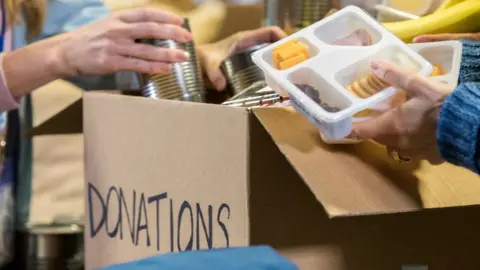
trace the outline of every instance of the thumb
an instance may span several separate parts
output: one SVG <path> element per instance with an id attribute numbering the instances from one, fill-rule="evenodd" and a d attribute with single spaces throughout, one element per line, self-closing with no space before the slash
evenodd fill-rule
<path id="1" fill-rule="evenodd" d="M 393 109 L 377 117 L 364 121 L 353 123 L 353 130 L 351 136 L 357 138 L 365 140 L 373 140 L 383 144 L 388 143 L 384 140 L 386 139 L 397 130 L 395 123 L 395 115 L 397 109 Z"/>
<path id="2" fill-rule="evenodd" d="M 426 77 L 418 75 L 414 71 L 403 68 L 389 62 L 376 60 L 373 60 L 370 64 L 372 71 L 376 76 L 390 84 L 392 86 L 397 88 L 404 89 L 407 93 L 409 97 L 420 96 L 424 96 L 426 92 L 430 91 L 434 86 Z"/>

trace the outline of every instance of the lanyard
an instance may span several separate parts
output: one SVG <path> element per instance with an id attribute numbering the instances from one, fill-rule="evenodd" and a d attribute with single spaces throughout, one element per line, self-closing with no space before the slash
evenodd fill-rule
<path id="1" fill-rule="evenodd" d="M 4 40 L 6 29 L 6 19 L 5 4 L 5 0 L 0 0 L 1 18 L 2 18 L 1 22 L 0 37 L 0 52 L 3 52 L 4 46 Z M 3 162 L 5 151 L 5 142 L 3 134 L 2 135 L 0 130 L 0 162 Z M 6 117 L 6 116 L 7 115 L 3 116 Z M 1 164 L 0 167 L 1 169 Z"/>
<path id="2" fill-rule="evenodd" d="M 0 0 L 1 4 L 1 11 L 2 15 L 0 35 L 0 52 L 3 52 L 4 46 L 4 41 L 6 30 L 6 15 L 5 0 Z"/>
<path id="3" fill-rule="evenodd" d="M 5 142 L 8 141 L 8 136 L 13 136 L 7 133 L 2 135 L 0 131 L 0 148 L 1 154 L 0 161 L 4 164 L 0 164 L 0 186 L 2 186 L 5 179 L 10 179 L 14 178 L 9 174 L 13 173 L 13 168 L 15 168 L 15 164 L 10 164 L 14 161 L 10 158 L 10 161 L 6 162 L 9 156 L 14 156 L 16 152 L 12 149 L 8 149 L 13 146 L 7 147 Z M 4 39 L 6 31 L 6 15 L 5 0 L 0 0 L 1 18 L 0 41 L 0 52 L 3 52 L 4 48 Z M 12 126 L 15 132 L 16 126 L 14 122 Z M 18 121 L 18 119 L 12 119 L 12 121 Z M 11 118 L 10 116 L 7 118 Z M 12 139 L 9 140 L 12 141 Z"/>

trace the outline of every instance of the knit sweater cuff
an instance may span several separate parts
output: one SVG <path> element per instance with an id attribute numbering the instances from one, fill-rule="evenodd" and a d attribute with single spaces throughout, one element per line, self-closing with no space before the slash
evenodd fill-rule
<path id="1" fill-rule="evenodd" d="M 476 82 L 480 81 L 480 41 L 462 40 L 463 46 L 461 65 L 459 79 L 459 83 Z"/>
<path id="2" fill-rule="evenodd" d="M 477 143 L 479 134 L 480 122 L 480 83 L 467 83 L 461 85 L 450 95 L 445 100 L 440 112 L 437 128 L 437 140 L 440 151 L 444 159 L 453 164 L 467 168 L 478 173 L 479 169 L 477 150 Z"/>

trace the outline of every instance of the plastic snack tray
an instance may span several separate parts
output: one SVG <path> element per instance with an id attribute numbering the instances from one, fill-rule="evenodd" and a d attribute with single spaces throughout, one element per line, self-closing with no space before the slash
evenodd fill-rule
<path id="1" fill-rule="evenodd" d="M 392 87 L 387 87 L 368 97 L 360 98 L 347 90 L 347 86 L 371 74 L 370 63 L 371 59 L 379 59 L 388 61 L 415 69 L 421 74 L 428 76 L 432 71 L 432 66 L 429 62 L 384 28 L 372 17 L 360 8 L 353 6 L 349 6 L 320 21 L 284 39 L 259 50 L 252 54 L 252 59 L 263 71 L 268 85 L 282 96 L 290 96 L 292 106 L 320 129 L 327 138 L 338 139 L 344 138 L 351 133 L 353 115 L 365 109 L 374 107 L 387 101 L 397 91 Z M 273 53 L 275 48 L 292 40 L 296 40 L 307 47 L 309 56 L 307 60 L 286 69 L 280 70 L 276 68 L 273 59 Z M 339 40 L 346 39 L 358 30 L 364 31 L 369 34 L 370 44 L 362 46 L 338 45 Z M 334 112 L 328 111 L 296 85 L 308 85 L 317 91 L 321 101 L 338 110 Z"/>

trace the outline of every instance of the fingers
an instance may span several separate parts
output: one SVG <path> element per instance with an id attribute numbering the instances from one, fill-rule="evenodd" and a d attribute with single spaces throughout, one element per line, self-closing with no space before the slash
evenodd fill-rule
<path id="1" fill-rule="evenodd" d="M 223 56 L 218 54 L 211 50 L 215 49 L 210 45 L 205 45 L 197 47 L 197 55 L 199 59 L 201 65 L 208 82 L 211 82 L 216 91 L 221 91 L 225 89 L 226 85 L 226 79 L 223 73 L 220 68 L 221 62 L 224 59 Z"/>
<path id="2" fill-rule="evenodd" d="M 266 27 L 267 31 L 270 31 L 270 40 L 271 42 L 275 42 L 284 38 L 287 37 L 287 33 L 282 30 L 281 28 L 275 26 L 273 27 Z"/>
<path id="3" fill-rule="evenodd" d="M 136 58 L 133 58 L 117 56 L 112 58 L 111 61 L 114 71 L 132 71 L 140 73 L 149 74 L 166 74 L 170 72 L 172 65 L 168 63 L 160 62 L 148 61 Z"/>
<path id="4" fill-rule="evenodd" d="M 134 9 L 118 13 L 118 18 L 122 21 L 127 23 L 150 22 L 169 24 L 180 25 L 184 24 L 184 19 L 181 17 L 170 12 L 159 10 L 161 9 L 143 8 Z"/>
<path id="5" fill-rule="evenodd" d="M 124 56 L 136 58 L 145 60 L 150 61 L 170 63 L 182 62 L 186 61 L 189 57 L 188 53 L 182 50 L 178 49 L 172 49 L 157 47 L 150 45 L 146 44 L 134 43 L 134 44 L 123 46 L 118 46 L 118 54 Z"/>
<path id="6" fill-rule="evenodd" d="M 239 39 L 237 45 L 236 43 L 235 51 L 241 51 L 247 49 L 247 48 L 258 44 L 275 42 L 284 38 L 288 35 L 278 27 L 264 27 L 258 29 L 244 32 L 239 34 Z"/>
<path id="7" fill-rule="evenodd" d="M 358 122 L 353 124 L 353 130 L 352 135 L 357 138 L 361 138 L 365 140 L 371 139 L 372 140 L 377 141 L 385 145 L 390 144 L 384 140 L 396 133 L 397 129 L 397 121 L 396 114 L 398 109 L 394 109 L 374 118 L 369 120 Z"/>
<path id="8" fill-rule="evenodd" d="M 431 34 L 419 36 L 413 39 L 414 44 L 415 43 L 434 42 L 442 41 L 457 40 L 465 39 L 468 40 L 480 40 L 480 34 L 478 33 L 464 33 L 458 34 L 446 33 L 444 34 Z"/>
<path id="9" fill-rule="evenodd" d="M 375 75 L 389 83 L 391 85 L 398 88 L 404 89 L 410 97 L 422 95 L 425 95 L 425 93 L 431 91 L 435 86 L 425 77 L 419 75 L 414 72 L 400 67 L 388 62 L 375 60 L 370 63 L 372 71 Z"/>
<path id="10" fill-rule="evenodd" d="M 133 24 L 129 24 L 124 27 L 124 30 L 128 32 L 128 35 L 136 39 L 170 39 L 182 42 L 187 42 L 192 40 L 192 34 L 188 31 L 182 27 L 177 25 L 157 23 L 153 22 L 140 22 Z"/>
<path id="11" fill-rule="evenodd" d="M 225 89 L 226 85 L 226 79 L 224 75 L 221 71 L 219 64 L 211 63 L 206 63 L 202 66 L 204 66 L 207 77 L 212 83 L 216 90 L 220 91 Z"/>

